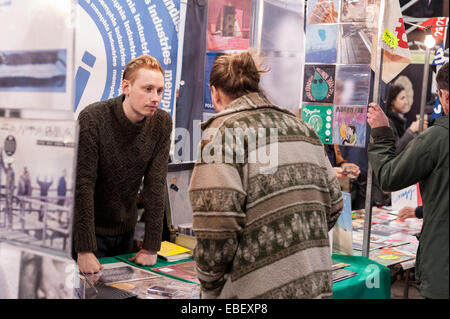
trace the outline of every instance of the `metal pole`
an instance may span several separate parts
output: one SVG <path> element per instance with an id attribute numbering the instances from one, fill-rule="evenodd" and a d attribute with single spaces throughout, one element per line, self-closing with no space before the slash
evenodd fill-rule
<path id="1" fill-rule="evenodd" d="M 401 8 L 402 13 L 404 11 L 419 1 L 420 0 L 412 0 L 410 1 L 402 7 Z"/>
<path id="2" fill-rule="evenodd" d="M 372 213 L 372 183 L 373 179 L 372 177 L 373 173 L 372 168 L 370 162 L 368 162 L 367 182 L 366 189 L 365 211 L 364 218 L 363 246 L 362 255 L 369 258 L 370 246 L 371 223 Z M 378 26 L 377 42 L 376 55 L 375 76 L 374 80 L 373 101 L 379 104 L 380 96 L 380 84 L 382 73 L 382 61 L 383 51 L 381 47 L 381 41 L 380 41 L 383 31 L 379 27 L 383 25 L 384 19 L 385 0 L 380 0 L 380 6 Z M 373 138 L 370 138 L 371 143 Z"/>
<path id="3" fill-rule="evenodd" d="M 430 48 L 426 47 L 426 51 L 424 69 L 422 88 L 421 97 L 420 112 L 419 131 L 419 135 L 422 131 L 423 133 L 424 121 L 424 117 L 426 98 L 427 92 L 428 82 L 430 63 Z"/>

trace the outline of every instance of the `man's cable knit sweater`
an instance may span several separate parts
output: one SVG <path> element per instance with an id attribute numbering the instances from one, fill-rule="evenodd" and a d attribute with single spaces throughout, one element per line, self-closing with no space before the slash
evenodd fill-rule
<path id="1" fill-rule="evenodd" d="M 159 109 L 150 117 L 137 124 L 133 124 L 125 115 L 122 104 L 125 95 L 89 105 L 79 114 L 79 138 L 74 215 L 74 248 L 76 252 L 97 250 L 96 235 L 116 236 L 134 230 L 137 222 L 137 194 L 144 176 L 144 188 L 143 192 L 144 208 L 145 234 L 143 248 L 152 251 L 159 251 L 161 242 L 164 208 L 166 179 L 172 127 L 172 119 L 168 113 Z"/>
<path id="2" fill-rule="evenodd" d="M 201 282 L 201 298 L 332 298 L 332 268 L 328 232 L 334 226 L 343 207 L 341 189 L 318 135 L 308 126 L 289 112 L 272 105 L 262 94 L 252 93 L 235 100 L 223 111 L 214 116 L 205 123 L 201 146 L 190 184 L 190 196 L 193 212 L 193 226 L 197 242 L 194 252 L 197 274 Z M 253 129 L 267 132 L 269 128 L 278 128 L 278 136 L 273 141 L 266 137 L 254 144 L 246 136 L 243 149 L 243 163 L 226 161 L 226 156 L 237 159 L 240 148 L 227 142 L 226 131 L 234 128 Z M 275 172 L 264 170 L 268 166 L 262 162 L 249 160 L 266 152 L 265 143 L 279 147 L 274 154 L 278 162 Z M 213 151 L 218 161 L 203 158 Z"/>

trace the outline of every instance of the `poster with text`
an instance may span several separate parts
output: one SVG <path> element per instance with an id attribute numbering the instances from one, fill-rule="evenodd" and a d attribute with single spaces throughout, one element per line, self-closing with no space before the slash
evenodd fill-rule
<path id="1" fill-rule="evenodd" d="M 0 118 L 0 240 L 5 240 L 31 246 L 51 249 L 54 253 L 67 256 L 71 256 L 73 208 L 75 178 L 77 131 L 76 121 L 35 120 Z"/>
<path id="2" fill-rule="evenodd" d="M 19 1 L 1 1 L 0 10 L 0 36 L 2 40 L 0 46 L 0 100 L 3 108 L 16 109 L 32 109 L 69 111 L 73 108 L 74 88 L 74 57 L 75 11 L 76 3 L 71 0 L 61 0 L 57 1 L 47 0 L 34 1 L 30 0 L 23 0 Z"/>
<path id="3" fill-rule="evenodd" d="M 317 105 L 303 104 L 301 112 L 301 119 L 309 125 L 316 131 L 320 138 L 323 143 L 328 144 L 332 144 L 332 127 L 333 109 L 333 105 Z"/>
<path id="4" fill-rule="evenodd" d="M 366 128 L 367 106 L 346 106 L 338 105 L 334 106 L 333 119 L 333 144 L 348 146 L 365 147 L 366 136 Z"/>
<path id="5" fill-rule="evenodd" d="M 171 115 L 174 115 L 174 103 L 176 91 L 176 84 L 178 40 L 178 35 L 180 24 L 180 0 L 166 0 L 162 1 L 148 0 L 143 1 L 127 0 L 104 1 L 100 0 L 78 0 L 76 43 L 76 83 L 74 111 L 78 114 L 84 107 L 94 102 L 115 97 L 122 93 L 121 85 L 123 69 L 129 61 L 141 55 L 147 54 L 156 58 L 164 70 L 164 91 L 160 107 Z"/>

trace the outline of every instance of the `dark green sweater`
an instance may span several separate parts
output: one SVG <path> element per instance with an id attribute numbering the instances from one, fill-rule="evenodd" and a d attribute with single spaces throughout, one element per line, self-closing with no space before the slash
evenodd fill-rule
<path id="1" fill-rule="evenodd" d="M 159 108 L 152 117 L 144 119 L 141 123 L 134 124 L 125 116 L 122 105 L 124 95 L 115 98 L 92 104 L 85 108 L 78 117 L 80 131 L 79 136 L 74 218 L 74 248 L 76 252 L 97 250 L 95 234 L 110 236 L 121 235 L 134 229 L 137 222 L 137 194 L 144 176 L 144 188 L 143 192 L 144 208 L 145 234 L 143 248 L 154 251 L 160 250 L 164 210 L 165 194 L 164 188 L 167 172 L 172 122 L 170 115 Z"/>
<path id="2" fill-rule="evenodd" d="M 413 140 L 403 152 L 396 155 L 395 139 L 391 127 L 381 127 L 372 129 L 371 134 L 374 141 L 368 145 L 368 157 L 373 169 L 373 171 L 383 190 L 388 191 L 396 191 L 419 182 L 423 205 L 423 224 L 419 240 L 419 245 L 416 260 L 416 282 L 420 284 L 421 295 L 428 298 L 449 298 L 449 147 L 449 118 L 447 114 L 438 118 L 433 125 Z"/>

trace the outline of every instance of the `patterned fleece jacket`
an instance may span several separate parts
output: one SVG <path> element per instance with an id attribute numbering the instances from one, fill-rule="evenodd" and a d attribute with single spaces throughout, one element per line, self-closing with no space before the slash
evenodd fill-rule
<path id="1" fill-rule="evenodd" d="M 201 282 L 201 298 L 332 298 L 331 257 L 328 232 L 335 224 L 343 207 L 341 189 L 319 138 L 312 128 L 289 112 L 273 105 L 261 93 L 251 93 L 235 100 L 223 111 L 217 114 L 202 125 L 204 131 L 189 190 L 193 214 L 193 226 L 197 242 L 194 252 L 197 274 Z"/>

